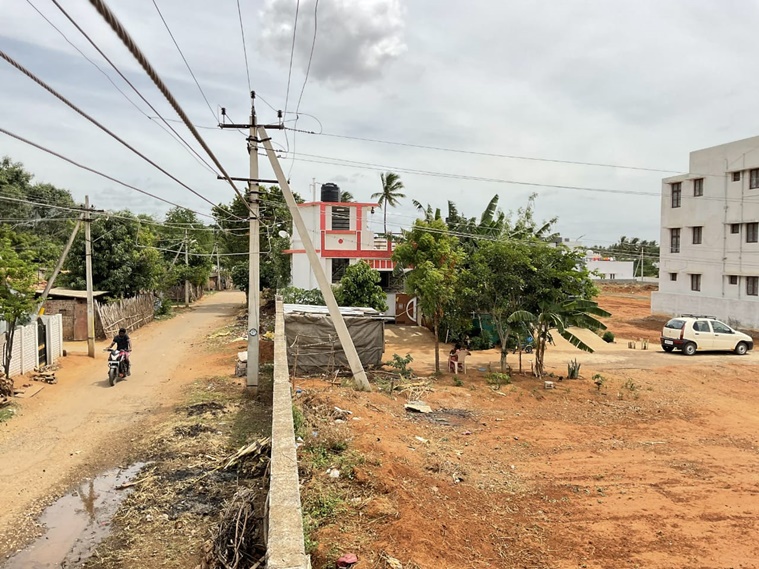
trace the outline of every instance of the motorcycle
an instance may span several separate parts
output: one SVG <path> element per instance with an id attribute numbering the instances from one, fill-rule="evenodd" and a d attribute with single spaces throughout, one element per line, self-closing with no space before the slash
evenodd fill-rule
<path id="1" fill-rule="evenodd" d="M 105 349 L 109 352 L 108 363 L 108 378 L 110 386 L 114 386 L 118 378 L 124 378 L 127 374 L 126 360 L 129 352 L 116 348 L 111 350 Z"/>

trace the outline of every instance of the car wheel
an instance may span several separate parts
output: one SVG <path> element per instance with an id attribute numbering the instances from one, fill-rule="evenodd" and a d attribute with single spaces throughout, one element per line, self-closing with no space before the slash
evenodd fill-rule
<path id="1" fill-rule="evenodd" d="M 674 346 L 663 346 L 663 350 L 668 353 L 673 351 L 674 350 Z"/>
<path id="2" fill-rule="evenodd" d="M 746 354 L 748 350 L 748 346 L 745 342 L 742 342 L 738 343 L 734 350 L 736 354 L 740 355 L 744 355 Z"/>
<path id="3" fill-rule="evenodd" d="M 685 345 L 682 349 L 682 350 L 685 355 L 691 356 L 695 354 L 696 352 L 696 346 L 693 342 L 685 344 Z"/>

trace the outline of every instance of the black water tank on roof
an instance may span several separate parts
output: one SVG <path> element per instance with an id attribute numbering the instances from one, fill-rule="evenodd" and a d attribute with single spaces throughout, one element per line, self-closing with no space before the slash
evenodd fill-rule
<path id="1" fill-rule="evenodd" d="M 326 183 L 321 186 L 321 202 L 332 202 L 336 203 L 340 202 L 340 189 L 336 184 L 332 183 Z"/>

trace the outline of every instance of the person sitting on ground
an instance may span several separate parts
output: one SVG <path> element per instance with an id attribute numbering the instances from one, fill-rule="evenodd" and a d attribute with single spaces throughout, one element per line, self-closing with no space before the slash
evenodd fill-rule
<path id="1" fill-rule="evenodd" d="M 106 350 L 111 350 L 114 345 L 121 351 L 126 351 L 125 360 L 125 368 L 127 377 L 132 374 L 130 370 L 131 366 L 129 356 L 129 352 L 131 352 L 131 340 L 124 328 L 120 328 L 117 336 L 114 337 L 112 342 Z"/>

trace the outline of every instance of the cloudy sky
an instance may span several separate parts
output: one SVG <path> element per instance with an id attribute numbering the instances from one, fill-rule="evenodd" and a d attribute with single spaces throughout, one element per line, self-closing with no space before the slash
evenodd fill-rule
<path id="1" fill-rule="evenodd" d="M 249 69 L 247 74 L 236 1 L 155 0 L 211 104 L 206 105 L 151 0 L 111 0 L 110 5 L 197 126 L 214 127 L 222 105 L 236 122 L 244 122 L 249 111 L 248 78 L 259 97 L 257 108 L 261 121 L 276 121 L 275 109 L 287 109 L 287 125 L 293 127 L 300 99 L 298 128 L 324 134 L 274 133 L 295 190 L 309 197 L 309 183 L 333 181 L 362 201 L 380 189 L 380 170 L 399 171 L 409 198 L 388 214 L 394 228 L 409 226 L 415 214 L 410 198 L 442 208 L 452 199 L 467 215 L 478 215 L 496 193 L 504 210 L 517 209 L 536 191 L 539 217 L 558 216 L 561 234 L 591 244 L 611 243 L 621 235 L 658 239 L 660 178 L 686 170 L 689 151 L 759 134 L 759 115 L 755 110 L 759 78 L 752 70 L 759 54 L 754 32 L 759 24 L 759 4 L 750 0 L 527 0 L 493 1 L 319 0 L 300 0 L 293 48 L 296 0 L 240 0 Z M 230 202 L 233 191 L 160 127 L 154 116 L 49 0 L 0 0 L 0 48 L 211 202 Z M 90 124 L 5 62 L 0 60 L 0 126 L 143 189 L 204 213 L 211 207 Z M 87 193 L 97 207 L 162 214 L 167 206 L 80 170 L 0 133 L 0 153 L 22 162 L 41 180 L 68 188 L 80 199 Z M 61 4 L 165 118 L 178 118 L 126 50 L 86 0 L 67 0 Z M 242 133 L 209 128 L 200 131 L 231 176 L 247 176 L 248 162 Z M 35 10 L 35 6 L 124 91 L 132 104 Z M 580 166 L 565 161 L 618 165 L 643 169 Z M 441 147 L 474 153 L 426 150 L 413 145 Z M 405 145 L 361 141 L 341 136 L 381 140 Z M 261 176 L 272 177 L 272 171 L 262 160 Z M 191 136 L 182 125 L 171 123 L 189 141 Z M 313 53 L 308 80 L 304 85 L 312 44 Z"/>

